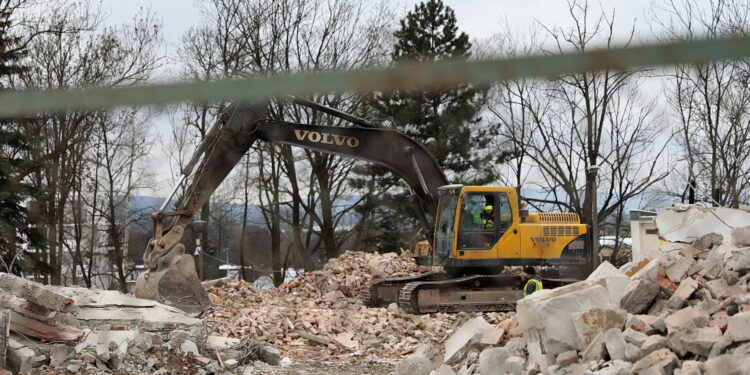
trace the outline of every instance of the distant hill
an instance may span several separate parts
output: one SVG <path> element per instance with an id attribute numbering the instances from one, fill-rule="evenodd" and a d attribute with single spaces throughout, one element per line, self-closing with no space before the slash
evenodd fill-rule
<path id="1" fill-rule="evenodd" d="M 132 210 L 135 220 L 140 224 L 144 218 L 148 222 L 150 222 L 149 214 L 157 211 L 164 201 L 164 198 L 147 196 L 134 196 L 132 199 Z M 256 205 L 248 205 L 248 219 L 249 225 L 261 226 L 265 226 L 265 220 L 261 208 Z M 333 204 L 335 214 L 339 213 L 344 209 L 349 207 L 361 198 L 360 196 L 351 195 L 339 197 Z M 229 203 L 227 209 L 232 217 L 238 222 L 242 221 L 243 205 L 239 203 Z M 358 218 L 356 214 L 351 212 L 346 214 L 340 223 L 345 226 L 350 226 L 356 224 Z M 282 203 L 281 212 L 282 216 L 289 218 L 291 217 L 291 207 Z M 174 200 L 170 202 L 170 208 L 175 204 Z"/>
<path id="2" fill-rule="evenodd" d="M 679 200 L 660 192 L 648 191 L 628 201 L 625 208 L 626 218 L 631 210 L 652 210 L 678 203 Z M 156 211 L 163 204 L 164 198 L 147 196 L 134 196 L 132 200 L 132 210 L 134 218 L 139 225 L 145 225 L 150 228 L 150 221 L 149 214 Z M 553 199 L 554 195 L 549 190 L 534 188 L 526 188 L 521 190 L 521 197 L 536 199 Z M 248 221 L 250 225 L 259 226 L 265 226 L 265 221 L 260 207 L 253 205 L 248 205 Z M 338 198 L 334 204 L 334 211 L 337 213 L 353 204 L 361 197 L 357 195 L 346 195 Z M 232 217 L 238 222 L 242 221 L 243 206 L 239 203 L 230 203 L 228 208 Z M 339 222 L 344 226 L 354 226 L 357 222 L 358 218 L 355 213 L 350 212 Z M 560 210 L 553 204 L 537 204 L 541 211 L 553 212 Z M 281 209 L 283 217 L 291 217 L 291 208 L 287 205 L 283 205 Z M 607 194 L 600 192 L 597 199 L 601 205 Z M 563 192 L 558 192 L 559 199 L 565 200 L 568 196 Z M 537 211 L 530 207 L 531 212 Z M 174 204 L 173 200 L 170 205 Z"/>

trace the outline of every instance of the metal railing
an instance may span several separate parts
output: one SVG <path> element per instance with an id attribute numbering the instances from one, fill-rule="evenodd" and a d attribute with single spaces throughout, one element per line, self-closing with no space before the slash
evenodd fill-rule
<path id="1" fill-rule="evenodd" d="M 698 64 L 716 60 L 750 57 L 750 37 L 739 38 L 703 40 L 588 51 L 583 53 L 566 53 L 557 55 L 529 56 L 519 58 L 405 64 L 393 67 L 376 69 L 295 74 L 199 82 L 170 83 L 118 88 L 84 88 L 59 91 L 35 91 L 7 92 L 0 95 L 0 117 L 15 117 L 37 113 L 68 110 L 97 110 L 115 106 L 158 105 L 184 101 L 203 102 L 213 100 L 257 100 L 286 94 L 303 95 L 318 92 L 356 92 L 419 88 L 426 89 L 446 87 L 462 83 L 486 84 L 498 81 L 531 76 L 556 76 L 567 73 L 612 69 L 618 70 L 639 67 L 694 63 Z"/>

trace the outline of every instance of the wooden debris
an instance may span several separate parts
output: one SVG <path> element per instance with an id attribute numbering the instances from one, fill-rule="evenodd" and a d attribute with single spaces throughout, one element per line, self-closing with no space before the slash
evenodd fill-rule
<path id="1" fill-rule="evenodd" d="M 205 366 L 209 364 L 211 361 L 211 359 L 207 357 L 199 355 L 192 356 L 195 363 L 201 366 Z"/>
<path id="2" fill-rule="evenodd" d="M 215 350 L 215 354 L 218 361 L 221 367 L 221 368 L 225 368 L 225 366 L 222 358 L 218 350 Z"/>
<path id="3" fill-rule="evenodd" d="M 22 299 L 12 295 L 5 294 L 0 291 L 0 308 L 4 308 L 13 311 L 13 313 L 45 323 L 49 325 L 58 326 L 69 326 L 75 328 L 80 328 L 78 321 L 69 313 L 58 312 Z"/>
<path id="4" fill-rule="evenodd" d="M 48 287 L 8 273 L 0 273 L 0 290 L 3 290 L 15 296 L 56 311 L 71 312 L 74 308 L 75 300 L 55 291 Z"/>
<path id="5" fill-rule="evenodd" d="M 308 333 L 303 331 L 297 331 L 297 334 L 302 337 L 311 341 L 324 345 L 328 345 L 330 341 L 327 337 L 325 337 Z"/>
<path id="6" fill-rule="evenodd" d="M 74 341 L 78 340 L 83 336 L 83 332 L 79 328 L 77 320 L 67 313 L 58 312 L 20 298 L 0 292 L 0 307 L 8 310 L 11 315 L 10 323 L 8 326 L 10 330 L 29 336 L 50 341 Z"/>
<path id="7" fill-rule="evenodd" d="M 0 309 L 0 369 L 5 368 L 6 366 L 6 353 L 7 351 L 10 331 L 10 322 L 11 318 L 10 311 Z"/>
<path id="8" fill-rule="evenodd" d="M 157 330 L 196 327 L 202 324 L 201 320 L 192 317 L 180 310 L 154 301 L 136 298 L 112 291 L 60 287 L 55 289 L 12 275 L 0 273 L 0 310 L 7 310 L 11 312 L 10 330 L 28 336 L 46 341 L 67 342 L 80 340 L 84 335 L 83 328 L 94 328 L 104 325 L 115 331 L 124 331 L 136 328 L 150 330 Z"/>
<path id="9" fill-rule="evenodd" d="M 52 326 L 36 320 L 21 315 L 14 312 L 12 316 L 10 328 L 13 331 L 29 336 L 49 341 L 76 341 L 82 338 L 84 333 L 80 330 L 76 328 L 67 326 Z"/>

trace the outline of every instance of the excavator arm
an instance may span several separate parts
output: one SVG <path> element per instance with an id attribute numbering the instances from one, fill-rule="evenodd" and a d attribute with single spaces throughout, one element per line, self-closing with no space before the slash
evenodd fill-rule
<path id="1" fill-rule="evenodd" d="M 182 172 L 182 178 L 165 201 L 160 210 L 151 215 L 154 225 L 154 236 L 148 243 L 143 256 L 146 271 L 139 276 L 135 289 L 136 296 L 164 302 L 192 312 L 206 311 L 210 303 L 197 275 L 193 258 L 186 253 L 181 241 L 183 233 L 195 214 L 206 202 L 256 140 L 273 143 L 286 144 L 315 151 L 345 156 L 382 165 L 403 179 L 409 187 L 424 230 L 431 241 L 439 187 L 447 184 L 446 178 L 432 155 L 419 143 L 397 131 L 372 127 L 364 120 L 328 107 L 301 99 L 294 99 L 295 104 L 306 106 L 353 123 L 356 127 L 333 127 L 293 123 L 268 119 L 268 103 L 246 103 L 229 106 L 208 134 Z M 173 211 L 165 211 L 174 194 L 192 175 L 192 181 Z M 169 225 L 165 225 L 167 217 L 172 219 Z"/>

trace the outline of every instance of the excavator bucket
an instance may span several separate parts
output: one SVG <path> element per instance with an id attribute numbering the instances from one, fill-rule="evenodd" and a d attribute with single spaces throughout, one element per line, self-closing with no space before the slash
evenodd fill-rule
<path id="1" fill-rule="evenodd" d="M 201 313 L 210 308 L 210 301 L 198 278 L 193 257 L 185 254 L 174 257 L 174 262 L 159 262 L 159 267 L 140 274 L 136 282 L 135 293 L 138 297 L 155 300 L 181 309 L 189 313 Z"/>
<path id="2" fill-rule="evenodd" d="M 209 200 L 210 196 L 247 152 L 258 137 L 255 131 L 258 122 L 267 118 L 267 102 L 251 103 L 247 102 L 230 106 L 220 115 L 220 119 L 209 132 L 204 140 L 194 153 L 190 161 L 183 169 L 182 179 L 174 188 L 159 210 L 151 215 L 154 225 L 154 236 L 148 243 L 143 255 L 144 265 L 148 268 L 136 281 L 135 295 L 140 298 L 156 300 L 189 312 L 206 312 L 211 305 L 207 294 L 200 283 L 192 256 L 185 253 L 185 248 L 181 241 L 186 228 L 191 224 L 194 214 Z M 195 173 L 190 184 L 186 186 L 184 195 L 175 206 L 177 211 L 165 211 L 178 188 L 192 175 L 194 169 Z M 169 217 L 174 218 L 164 231 L 164 220 Z"/>

